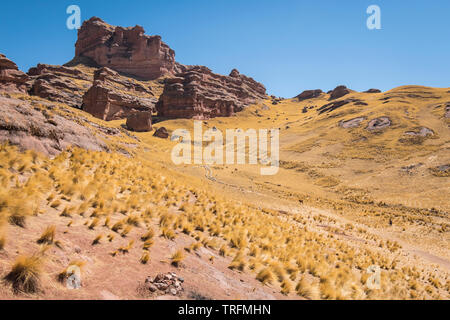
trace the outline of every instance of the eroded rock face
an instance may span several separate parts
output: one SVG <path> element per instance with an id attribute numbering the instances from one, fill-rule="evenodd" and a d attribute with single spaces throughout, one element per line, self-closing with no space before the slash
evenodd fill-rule
<path id="1" fill-rule="evenodd" d="M 141 132 L 147 132 L 152 130 L 152 116 L 151 112 L 138 112 L 132 114 L 128 116 L 126 124 L 127 128 L 132 131 Z"/>
<path id="2" fill-rule="evenodd" d="M 345 86 L 342 85 L 335 88 L 335 89 L 330 92 L 330 100 L 334 100 L 342 97 L 352 92 Z"/>
<path id="3" fill-rule="evenodd" d="M 90 86 L 92 82 L 92 77 L 78 69 L 61 66 L 56 66 L 44 64 L 38 64 L 37 66 L 32 68 L 28 71 L 28 75 L 33 79 L 33 84 L 30 93 L 32 94 L 51 101 L 63 103 L 72 107 L 81 108 L 83 96 Z"/>
<path id="4" fill-rule="evenodd" d="M 109 25 L 99 18 L 93 17 L 83 23 L 82 27 L 78 30 L 78 40 L 76 43 L 76 57 L 89 57 L 99 65 L 113 69 L 123 73 L 136 76 L 146 80 L 151 80 L 156 79 L 166 74 L 173 74 L 183 71 L 183 67 L 175 62 L 175 52 L 167 45 L 161 41 L 161 36 L 151 36 L 145 35 L 144 29 L 140 26 L 126 28 L 113 26 Z"/>
<path id="5" fill-rule="evenodd" d="M 0 90 L 8 92 L 18 92 L 25 93 L 29 90 L 30 86 L 29 82 L 29 78 L 26 74 L 19 70 L 17 66 L 14 62 L 10 60 L 4 55 L 0 53 Z"/>
<path id="6" fill-rule="evenodd" d="M 298 101 L 302 101 L 319 97 L 322 94 L 322 90 L 318 89 L 314 90 L 307 90 L 302 92 L 302 93 L 295 97 L 296 99 L 297 97 Z"/>
<path id="7" fill-rule="evenodd" d="M 167 80 L 162 94 L 156 106 L 159 116 L 167 118 L 182 118 L 205 119 L 216 117 L 228 117 L 233 115 L 237 112 L 242 111 L 244 107 L 266 98 L 266 90 L 264 86 L 251 78 L 241 74 L 235 69 L 227 76 L 216 74 L 206 67 L 200 66 L 195 66 L 171 79 Z"/>
<path id="8" fill-rule="evenodd" d="M 10 143 L 26 150 L 31 149 L 52 156 L 61 152 L 68 147 L 73 146 L 96 151 L 107 151 L 108 147 L 91 132 L 85 127 L 75 122 L 58 115 L 51 115 L 45 110 L 34 108 L 27 102 L 21 100 L 2 97 L 0 97 L 0 141 Z"/>
<path id="9" fill-rule="evenodd" d="M 96 71 L 94 75 L 94 81 L 93 85 L 86 93 L 83 98 L 83 110 L 100 119 L 108 121 L 114 120 L 123 119 L 137 112 L 151 112 L 155 111 L 155 105 L 157 100 L 151 90 L 151 88 L 135 82 L 128 78 L 120 76 L 118 73 L 108 68 L 101 68 Z"/>

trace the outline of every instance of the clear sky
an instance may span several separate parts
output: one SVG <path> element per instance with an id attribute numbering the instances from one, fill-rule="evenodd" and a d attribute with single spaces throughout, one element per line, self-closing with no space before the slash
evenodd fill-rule
<path id="1" fill-rule="evenodd" d="M 16 62 L 24 72 L 38 63 L 63 64 L 73 58 L 77 33 L 66 28 L 66 8 L 73 3 L 81 7 L 82 21 L 97 15 L 110 24 L 125 26 L 142 25 L 148 34 L 159 34 L 176 52 L 177 61 L 181 63 L 206 65 L 215 72 L 225 74 L 236 68 L 266 85 L 269 93 L 285 97 L 292 97 L 304 90 L 319 88 L 326 91 L 342 83 L 355 90 L 374 88 L 386 90 L 402 85 L 413 84 L 441 87 L 450 87 L 450 0 L 369 0 L 194 0 L 95 0 L 85 1 L 69 0 L 15 1 L 5 0 L 1 3 L 0 20 L 0 51 Z M 377 4 L 381 9 L 382 30 L 369 30 L 366 26 L 367 6 Z"/>

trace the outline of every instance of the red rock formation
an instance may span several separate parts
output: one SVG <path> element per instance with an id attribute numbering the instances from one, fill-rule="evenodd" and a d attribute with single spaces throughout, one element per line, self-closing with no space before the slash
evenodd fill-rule
<path id="1" fill-rule="evenodd" d="M 33 67 L 28 71 L 28 75 L 33 79 L 33 85 L 30 93 L 45 99 L 66 104 L 72 107 L 80 108 L 82 103 L 82 98 L 92 82 L 92 77 L 78 69 L 61 66 L 55 66 L 43 64 L 38 64 L 37 67 Z"/>
<path id="2" fill-rule="evenodd" d="M 16 64 L 12 61 L 6 58 L 6 56 L 0 53 L 0 90 L 10 92 L 19 92 L 26 93 L 29 89 L 30 86 L 28 82 L 29 78 L 26 74 L 19 70 Z"/>
<path id="3" fill-rule="evenodd" d="M 78 30 L 78 40 L 76 43 L 76 57 L 88 57 L 95 61 L 98 65 L 108 67 L 117 71 L 142 78 L 146 80 L 151 80 L 156 79 L 166 74 L 174 74 L 183 70 L 183 67 L 175 62 L 175 52 L 167 45 L 161 41 L 161 36 L 149 36 L 144 34 L 144 29 L 140 26 L 125 28 L 112 26 L 106 23 L 99 18 L 93 17 L 83 23 L 82 27 Z"/>
<path id="4" fill-rule="evenodd" d="M 155 104 L 157 100 L 154 96 L 150 88 L 144 86 L 130 79 L 121 76 L 116 72 L 108 68 L 101 68 L 95 72 L 93 85 L 86 93 L 83 98 L 83 110 L 98 118 L 108 121 L 113 120 L 123 119 L 136 112 L 145 111 L 150 112 L 155 111 Z"/>
<path id="5" fill-rule="evenodd" d="M 152 130 L 152 113 L 150 112 L 139 112 L 131 114 L 130 114 L 127 119 L 126 125 L 128 129 L 137 132 L 147 132 Z"/>
<path id="6" fill-rule="evenodd" d="M 200 66 L 195 66 L 171 79 L 167 79 L 164 90 L 156 106 L 159 116 L 167 118 L 184 118 L 205 119 L 222 116 L 226 117 L 234 115 L 237 112 L 242 111 L 244 107 L 260 100 L 266 98 L 266 90 L 264 86 L 251 78 L 241 75 L 238 71 L 234 69 L 229 76 L 225 76 L 216 74 L 206 67 Z"/>

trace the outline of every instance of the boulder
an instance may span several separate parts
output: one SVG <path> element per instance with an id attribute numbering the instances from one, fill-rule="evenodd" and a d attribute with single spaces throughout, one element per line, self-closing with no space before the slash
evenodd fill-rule
<path id="1" fill-rule="evenodd" d="M 100 119 L 108 121 L 122 119 L 124 119 L 136 112 L 151 112 L 155 111 L 155 105 L 157 101 L 150 87 L 145 86 L 120 75 L 116 72 L 108 68 L 100 68 L 94 74 L 94 81 L 92 87 L 87 91 L 83 97 L 83 110 Z"/>
<path id="2" fill-rule="evenodd" d="M 153 135 L 154 136 L 159 138 L 166 139 L 169 137 L 169 134 L 166 128 L 165 127 L 161 127 L 157 129 Z"/>
<path id="3" fill-rule="evenodd" d="M 334 100 L 342 97 L 352 92 L 345 86 L 342 85 L 335 88 L 335 89 L 330 92 L 330 99 L 328 100 Z"/>
<path id="4" fill-rule="evenodd" d="M 129 130 L 139 132 L 148 132 L 152 130 L 152 113 L 150 112 L 139 112 L 131 114 L 130 114 L 127 119 L 126 125 Z"/>
<path id="5" fill-rule="evenodd" d="M 8 59 L 4 54 L 0 54 L 0 91 L 13 92 L 27 93 L 30 87 L 29 81 L 29 77 L 24 73 L 18 69 L 17 65 L 12 61 Z"/>
<path id="6" fill-rule="evenodd" d="M 187 71 L 179 74 L 174 78 L 167 80 L 162 94 L 156 106 L 159 116 L 165 118 L 180 118 L 207 119 L 215 117 L 229 117 L 242 110 L 247 106 L 255 103 L 266 98 L 266 90 L 264 86 L 251 78 L 241 74 L 235 69 L 227 76 L 216 74 L 206 67 L 202 66 L 189 67 Z"/>
<path id="7" fill-rule="evenodd" d="M 161 41 L 161 36 L 151 36 L 145 35 L 144 29 L 140 26 L 131 27 L 127 28 L 109 25 L 99 18 L 93 17 L 83 23 L 78 32 L 78 39 L 75 46 L 76 48 L 75 57 L 87 57 L 91 59 L 101 66 L 106 67 L 147 80 L 152 80 L 168 74 L 174 74 L 184 70 L 183 66 L 175 62 L 175 52 L 167 45 Z"/>
<path id="8" fill-rule="evenodd" d="M 319 97 L 322 93 L 322 90 L 318 89 L 314 90 L 307 90 L 302 92 L 302 93 L 295 97 L 296 98 L 300 101 L 311 99 Z"/>

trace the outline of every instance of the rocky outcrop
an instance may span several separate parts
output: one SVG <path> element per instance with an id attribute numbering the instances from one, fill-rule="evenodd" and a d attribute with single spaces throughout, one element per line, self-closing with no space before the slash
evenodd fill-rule
<path id="1" fill-rule="evenodd" d="M 1 91 L 26 93 L 29 89 L 30 85 L 28 81 L 29 81 L 29 77 L 24 73 L 18 69 L 17 65 L 12 61 L 8 59 L 4 54 L 0 54 L 0 89 Z"/>
<path id="2" fill-rule="evenodd" d="M 132 114 L 128 116 L 126 124 L 127 128 L 132 131 L 139 132 L 147 132 L 152 130 L 152 116 L 151 112 L 138 112 Z"/>
<path id="3" fill-rule="evenodd" d="M 364 117 L 358 117 L 353 119 L 345 121 L 340 121 L 339 124 L 340 127 L 348 129 L 351 128 L 356 128 L 360 126 L 362 122 L 367 118 Z"/>
<path id="4" fill-rule="evenodd" d="M 381 93 L 382 91 L 378 89 L 373 88 L 371 89 L 370 89 L 366 91 L 363 92 L 365 93 Z"/>
<path id="5" fill-rule="evenodd" d="M 295 97 L 296 98 L 301 102 L 302 101 L 319 97 L 322 93 L 322 90 L 318 89 L 314 90 L 307 90 L 302 92 L 302 93 Z"/>
<path id="6" fill-rule="evenodd" d="M 98 118 L 108 121 L 114 120 L 123 119 L 137 112 L 154 112 L 157 100 L 151 90 L 151 88 L 125 77 L 121 76 L 116 72 L 108 68 L 101 68 L 96 71 L 94 75 L 94 81 L 92 86 L 86 93 L 83 98 L 83 110 Z"/>
<path id="7" fill-rule="evenodd" d="M 345 86 L 342 85 L 335 88 L 335 89 L 330 92 L 330 99 L 328 100 L 334 100 L 342 97 L 352 92 Z"/>
<path id="8" fill-rule="evenodd" d="M 126 28 L 113 26 L 109 25 L 99 18 L 93 17 L 83 23 L 78 32 L 78 39 L 76 43 L 76 57 L 87 57 L 91 59 L 101 66 L 108 67 L 117 71 L 138 77 L 147 80 L 153 80 L 167 74 L 174 74 L 184 70 L 183 66 L 175 62 L 175 52 L 167 45 L 161 41 L 161 36 L 151 36 L 145 35 L 144 29 L 140 26 Z"/>
<path id="9" fill-rule="evenodd" d="M 32 94 L 51 101 L 63 103 L 72 107 L 81 108 L 83 96 L 90 86 L 92 82 L 92 76 L 85 73 L 78 69 L 61 66 L 56 66 L 44 64 L 38 64 L 37 66 L 32 68 L 28 71 L 28 75 L 33 79 L 33 84 L 30 93 Z"/>
<path id="10" fill-rule="evenodd" d="M 183 118 L 206 119 L 223 116 L 224 117 L 232 116 L 237 112 L 242 111 L 244 107 L 266 98 L 266 90 L 264 86 L 251 78 L 241 74 L 235 69 L 227 76 L 216 74 L 206 67 L 200 66 L 195 66 L 171 79 L 167 79 L 163 92 L 156 106 L 159 116 L 166 118 Z"/>
<path id="11" fill-rule="evenodd" d="M 371 131 L 380 130 L 391 126 L 391 120 L 387 117 L 380 117 L 370 121 L 367 127 L 367 130 Z"/>
<path id="12" fill-rule="evenodd" d="M 52 115 L 45 109 L 35 108 L 28 103 L 22 100 L 0 97 L 0 142 L 8 142 L 25 150 L 31 149 L 52 156 L 57 154 L 71 146 L 75 146 L 89 150 L 100 151 L 107 151 L 108 149 L 105 143 L 95 137 L 95 136 L 90 130 L 74 121 L 68 119 L 56 114 Z"/>

